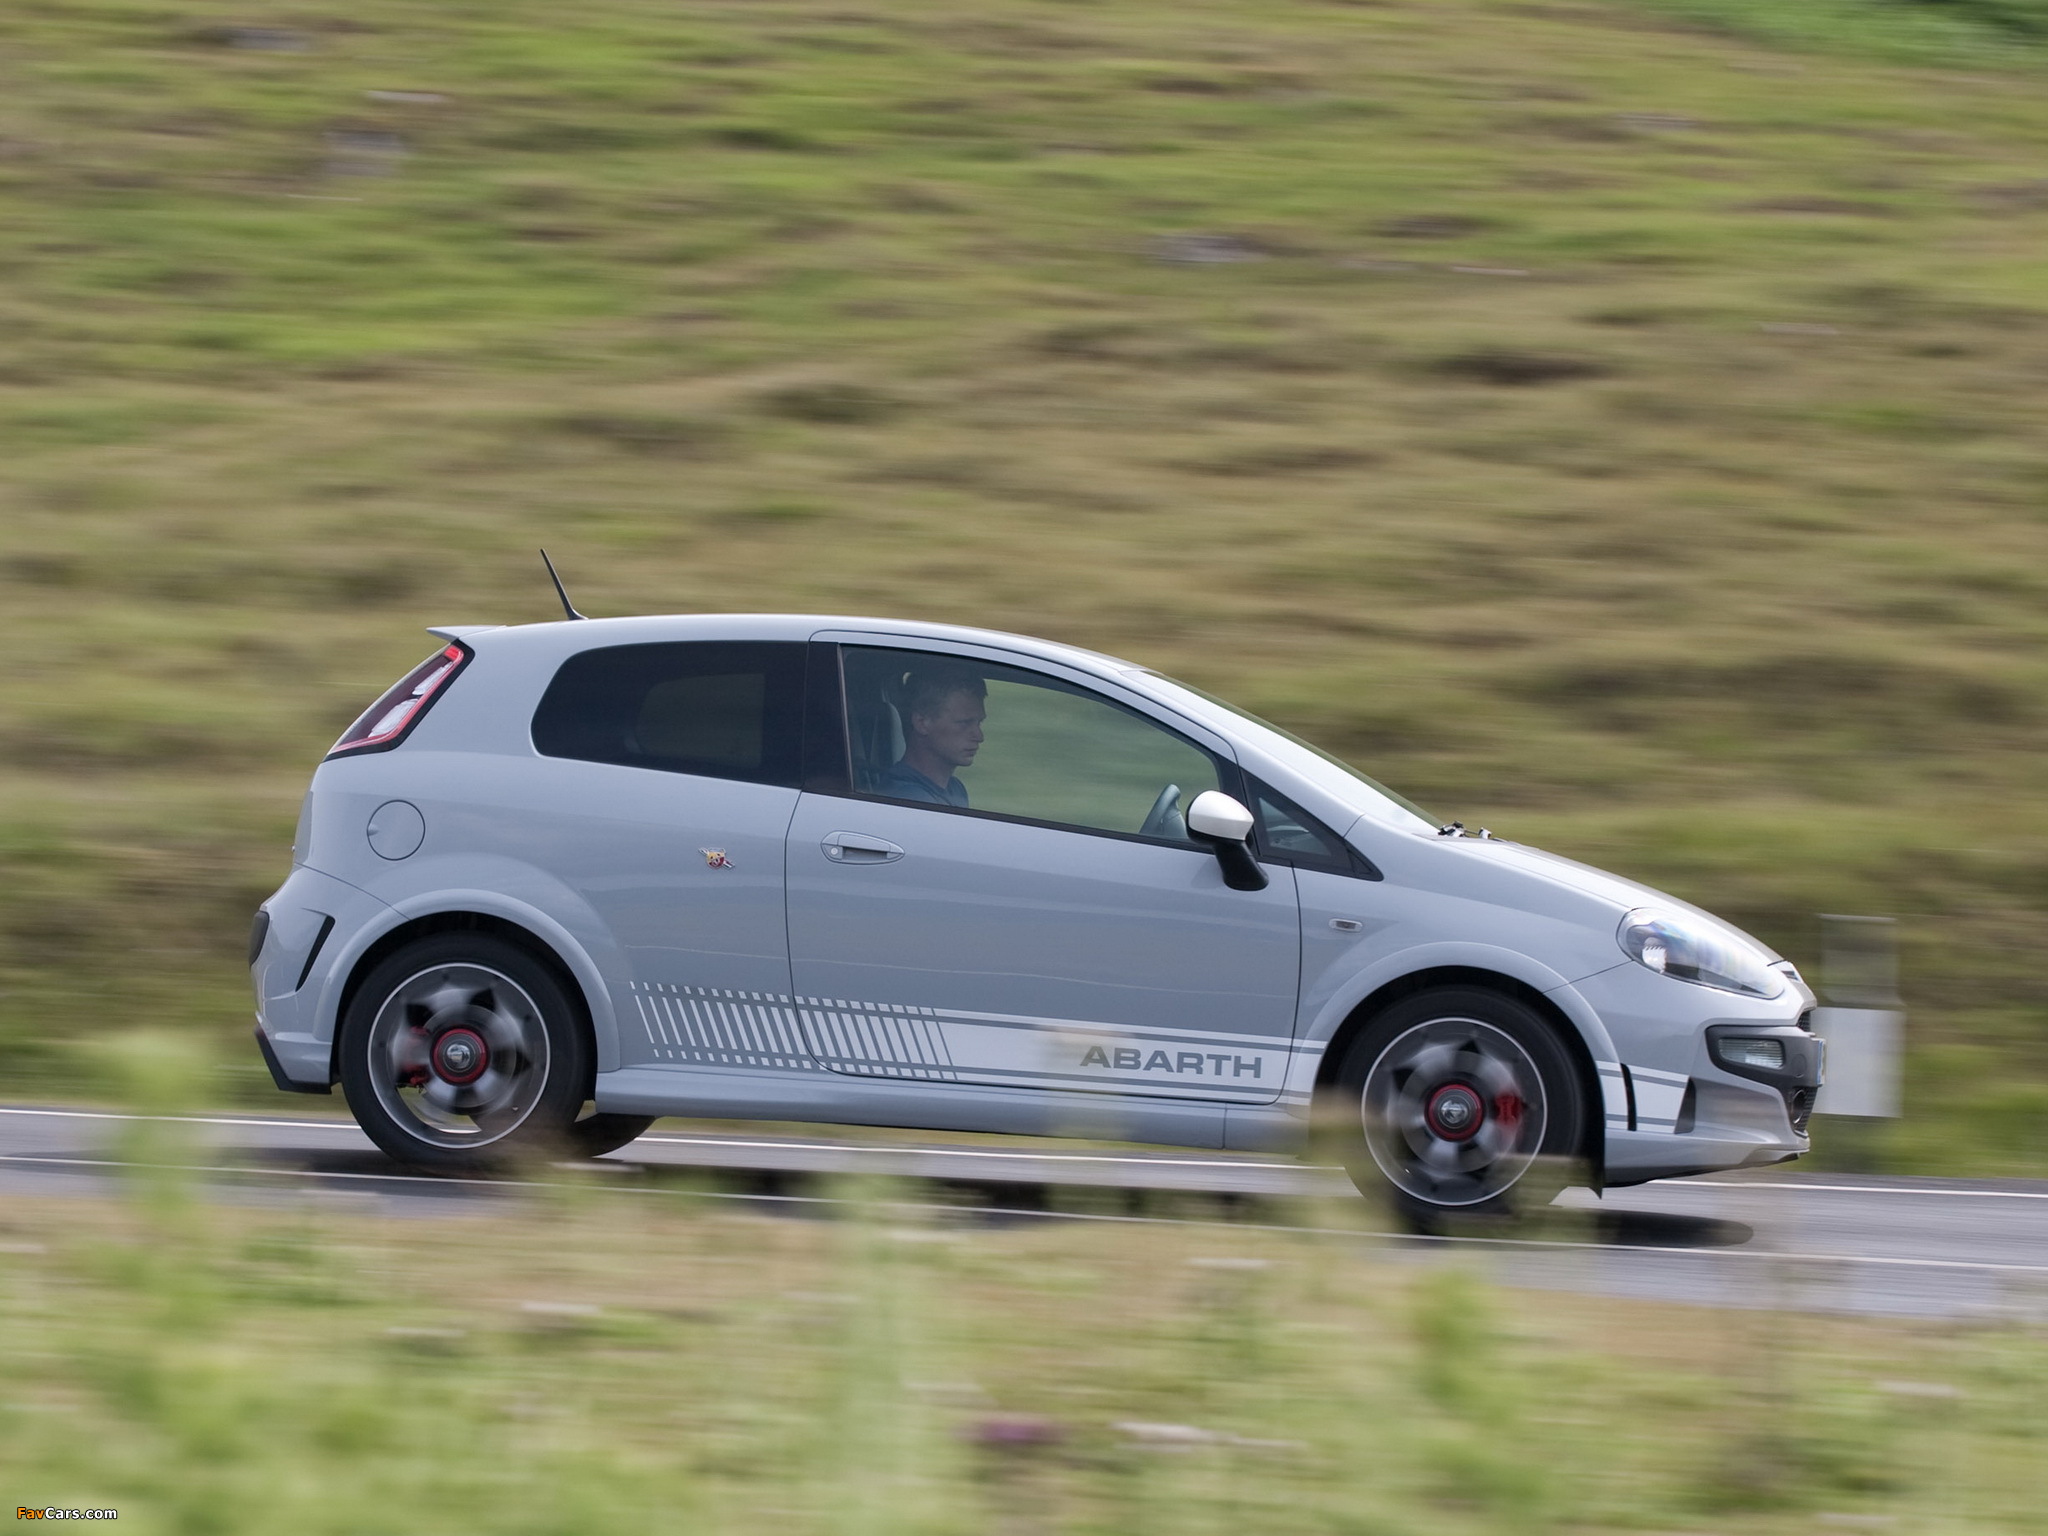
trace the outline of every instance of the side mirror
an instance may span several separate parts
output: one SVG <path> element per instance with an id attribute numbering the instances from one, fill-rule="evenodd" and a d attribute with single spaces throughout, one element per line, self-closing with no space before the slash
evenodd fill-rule
<path id="1" fill-rule="evenodd" d="M 1220 791 L 1210 790 L 1199 794 L 1189 806 L 1185 818 L 1189 836 L 1196 842 L 1209 846 L 1216 855 L 1226 886 L 1235 890 L 1255 891 L 1266 888 L 1269 879 L 1252 854 L 1247 842 L 1254 825 L 1254 817 L 1241 803 Z"/>

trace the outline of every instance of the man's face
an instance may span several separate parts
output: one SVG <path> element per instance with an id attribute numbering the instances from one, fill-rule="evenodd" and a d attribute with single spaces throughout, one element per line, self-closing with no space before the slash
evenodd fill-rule
<path id="1" fill-rule="evenodd" d="M 970 766 L 984 738 L 982 726 L 987 714 L 983 702 L 965 690 L 950 694 L 940 708 L 932 714 L 912 714 L 912 732 L 931 754 L 955 769 Z"/>

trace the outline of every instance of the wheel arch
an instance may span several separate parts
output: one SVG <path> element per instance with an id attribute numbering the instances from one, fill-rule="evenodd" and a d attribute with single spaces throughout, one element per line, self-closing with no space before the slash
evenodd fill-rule
<path id="1" fill-rule="evenodd" d="M 601 1046 L 588 987 L 574 966 L 540 934 L 506 917 L 488 912 L 453 909 L 432 912 L 404 920 L 378 936 L 354 958 L 336 997 L 329 1061 L 330 1081 L 339 1081 L 341 1026 L 364 980 L 385 959 L 418 940 L 446 933 L 485 933 L 509 942 L 554 974 L 577 1013 L 577 1022 L 591 1045 L 592 1072 L 596 1071 Z M 585 1098 L 589 1097 L 593 1085 L 585 1085 Z"/>
<path id="2" fill-rule="evenodd" d="M 1573 1062 L 1582 1094 L 1582 1121 L 1579 1134 L 1580 1154 L 1597 1190 L 1604 1182 L 1605 1127 L 1600 1082 L 1592 1052 L 1579 1025 L 1557 1001 L 1541 990 L 1505 972 L 1469 965 L 1440 965 L 1415 971 L 1386 982 L 1355 1004 L 1331 1037 L 1319 1060 L 1314 1086 L 1318 1096 L 1332 1089 L 1351 1044 L 1374 1017 L 1396 1002 L 1419 993 L 1446 987 L 1468 987 L 1495 992 L 1528 1006 L 1550 1025 Z"/>

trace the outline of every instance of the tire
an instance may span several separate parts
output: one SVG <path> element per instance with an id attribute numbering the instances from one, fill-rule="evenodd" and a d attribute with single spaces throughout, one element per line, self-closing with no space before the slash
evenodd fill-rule
<path id="1" fill-rule="evenodd" d="M 1551 1024 L 1531 1007 L 1507 995 L 1474 986 L 1425 991 L 1397 1001 L 1374 1017 L 1349 1045 L 1334 1082 L 1345 1121 L 1338 1127 L 1348 1170 L 1363 1194 L 1390 1201 L 1397 1216 L 1418 1231 L 1437 1231 L 1448 1225 L 1522 1217 L 1549 1204 L 1561 1187 L 1583 1180 L 1580 1165 L 1587 1102 L 1575 1061 Z"/>
<path id="2" fill-rule="evenodd" d="M 594 1113 L 572 1123 L 568 1133 L 568 1145 L 571 1155 L 583 1159 L 594 1159 L 629 1145 L 653 1125 L 655 1117 L 602 1113 Z"/>
<path id="3" fill-rule="evenodd" d="M 384 959 L 363 979 L 343 1019 L 340 1034 L 340 1076 L 349 1105 L 366 1133 L 393 1159 L 420 1170 L 448 1174 L 489 1173 L 541 1158 L 575 1155 L 573 1127 L 589 1092 L 593 1053 L 581 1009 L 552 969 L 506 940 L 484 933 L 447 933 L 422 939 Z"/>

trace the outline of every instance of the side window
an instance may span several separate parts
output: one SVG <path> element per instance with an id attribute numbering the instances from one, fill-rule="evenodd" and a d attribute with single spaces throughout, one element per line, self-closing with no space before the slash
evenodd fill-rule
<path id="1" fill-rule="evenodd" d="M 1025 669 L 933 653 L 859 647 L 844 652 L 849 734 L 856 793 L 1186 843 L 1184 811 L 1197 794 L 1220 787 L 1220 767 L 1209 753 L 1168 729 L 1093 692 Z"/>
<path id="2" fill-rule="evenodd" d="M 1336 834 L 1316 818 L 1270 788 L 1254 781 L 1251 788 L 1261 855 L 1301 865 L 1376 878 L 1379 873 Z"/>
<path id="3" fill-rule="evenodd" d="M 706 776 L 795 786 L 800 758 L 804 646 L 795 642 L 680 642 L 605 647 L 579 653 L 562 664 L 540 702 L 531 727 L 535 749 L 544 755 Z"/>

